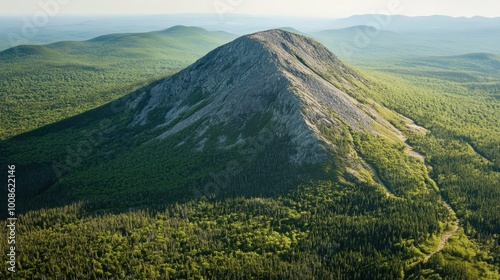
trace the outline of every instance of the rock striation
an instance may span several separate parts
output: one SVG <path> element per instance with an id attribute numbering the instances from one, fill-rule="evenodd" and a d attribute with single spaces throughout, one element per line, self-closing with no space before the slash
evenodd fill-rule
<path id="1" fill-rule="evenodd" d="M 249 122 L 266 116 L 268 124 L 277 135 L 288 137 L 297 150 L 289 159 L 298 163 L 317 163 L 324 159 L 329 142 L 320 134 L 318 126 L 323 123 L 330 126 L 343 123 L 357 130 L 372 130 L 373 117 L 365 111 L 359 103 L 344 91 L 354 88 L 353 81 L 364 83 L 359 75 L 344 64 L 333 54 L 321 44 L 307 37 L 280 30 L 271 30 L 241 37 L 214 50 L 184 70 L 164 80 L 147 93 L 138 97 L 134 104 L 145 104 L 137 111 L 128 127 L 152 125 L 162 130 L 159 139 L 171 136 L 193 125 L 197 126 L 195 137 L 199 137 L 198 149 L 202 150 L 207 138 L 204 134 L 213 126 L 231 126 L 239 133 L 238 142 L 245 141 Z M 225 135 L 219 135 L 222 148 L 236 144 L 225 141 Z M 152 119 L 151 115 L 159 113 L 161 118 Z M 257 130 L 249 132 L 257 136 L 261 132 Z"/>

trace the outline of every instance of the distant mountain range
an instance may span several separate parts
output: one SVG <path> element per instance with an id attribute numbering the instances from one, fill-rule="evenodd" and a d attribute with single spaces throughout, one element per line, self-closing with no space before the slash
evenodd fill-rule
<path id="1" fill-rule="evenodd" d="M 436 16 L 418 16 L 414 17 L 399 15 L 391 15 L 371 14 L 369 15 L 359 15 L 353 16 L 343 19 L 339 19 L 332 21 L 332 29 L 346 28 L 359 25 L 366 25 L 380 27 L 387 31 L 410 32 L 427 32 L 434 31 L 438 32 L 443 31 L 466 31 L 484 29 L 500 29 L 500 17 L 495 18 L 477 17 L 473 17 L 469 18 L 465 17 L 455 17 L 435 15 Z"/>
<path id="2" fill-rule="evenodd" d="M 405 33 L 436 32 L 434 33 L 488 30 L 498 30 L 500 26 L 500 18 L 486 18 L 482 17 L 464 18 L 455 18 L 447 16 L 425 16 L 419 17 L 375 15 L 357 15 L 342 19 L 314 18 L 301 18 L 273 16 L 257 16 L 230 14 L 223 15 L 211 14 L 189 14 L 167 15 L 133 16 L 100 16 L 94 17 L 76 16 L 72 17 L 62 16 L 51 18 L 47 26 L 34 29 L 23 30 L 27 25 L 26 20 L 19 16 L 0 17 L 0 50 L 9 48 L 18 42 L 22 44 L 45 44 L 59 41 L 76 40 L 87 40 L 99 36 L 112 33 L 146 32 L 159 30 L 177 25 L 198 26 L 213 31 L 224 31 L 240 35 L 258 31 L 288 26 L 307 33 L 313 33 L 323 30 L 338 29 L 364 25 L 374 25 L 388 31 L 395 31 Z M 8 38 L 18 38 L 13 40 Z"/>

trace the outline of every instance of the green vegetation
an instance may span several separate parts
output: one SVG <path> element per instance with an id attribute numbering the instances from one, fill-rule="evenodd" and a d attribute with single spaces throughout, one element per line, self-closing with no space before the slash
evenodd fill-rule
<path id="1" fill-rule="evenodd" d="M 371 96 L 383 104 L 409 117 L 430 130 L 430 134 L 426 136 L 408 129 L 409 143 L 425 155 L 431 169 L 430 175 L 436 182 L 444 199 L 455 209 L 464 229 L 466 236 L 479 244 L 471 247 L 475 251 L 474 258 L 484 260 L 498 268 L 500 264 L 499 252 L 500 184 L 499 162 L 500 158 L 500 106 L 497 86 L 498 78 L 490 67 L 499 60 L 495 56 L 473 54 L 457 57 L 442 57 L 435 60 L 425 59 L 413 63 L 409 61 L 396 67 L 392 65 L 382 72 L 371 72 L 372 77 L 376 77 L 384 86 L 378 86 L 380 90 L 370 91 Z M 436 262 L 434 257 L 416 274 L 429 276 L 433 273 L 444 275 L 451 269 L 461 271 L 459 276 L 449 279 L 477 279 L 477 270 L 466 264 L 456 264 L 460 259 L 454 251 L 459 249 L 449 244 L 438 257 L 440 261 Z M 431 70 L 449 71 L 449 75 L 436 77 Z M 404 127 L 404 123 L 398 120 L 393 123 L 399 127 Z M 459 78 L 465 74 L 474 78 L 471 80 Z M 474 257 L 465 257 L 470 261 Z M 452 65 L 457 65 L 455 71 Z M 477 63 L 478 59 L 484 62 Z"/>
<path id="2" fill-rule="evenodd" d="M 439 253 L 431 257 L 427 263 L 423 264 L 417 264 L 406 279 L 458 279 L 498 279 L 499 274 L 491 271 L 499 270 L 490 264 L 493 258 L 480 247 L 472 242 L 464 235 L 463 231 L 459 231 L 457 234 L 450 238 L 446 247 Z"/>
<path id="3" fill-rule="evenodd" d="M 409 156 L 404 153 L 406 147 L 401 143 L 393 143 L 381 137 L 372 137 L 367 134 L 355 133 L 355 141 L 360 152 L 366 160 L 374 166 L 381 179 L 392 193 L 398 196 L 402 196 L 419 195 L 424 189 L 432 189 L 431 184 L 427 185 L 427 170 L 420 160 Z"/>
<path id="4" fill-rule="evenodd" d="M 64 199 L 67 206 L 28 211 L 20 217 L 19 250 L 23 252 L 18 262 L 28 269 L 19 270 L 15 277 L 37 278 L 47 275 L 64 278 L 72 277 L 98 279 L 103 278 L 206 278 L 221 279 L 244 278 L 303 279 L 318 278 L 381 279 L 401 279 L 414 262 L 421 259 L 428 244 L 445 230 L 444 223 L 450 220 L 449 214 L 434 192 L 419 191 L 418 196 L 403 193 L 407 186 L 394 184 L 394 190 L 402 197 L 389 197 L 373 184 L 360 182 L 354 183 L 342 179 L 346 171 L 342 150 L 332 154 L 332 161 L 322 166 L 306 166 L 300 171 L 285 163 L 289 154 L 286 138 L 263 143 L 256 139 L 224 153 L 210 147 L 200 153 L 173 146 L 175 142 L 194 132 L 196 128 L 189 128 L 176 139 L 149 143 L 132 152 L 121 151 L 114 159 L 96 165 L 92 159 L 77 172 L 70 174 L 41 196 L 37 204 Z M 367 138 L 344 141 L 339 135 L 349 131 L 332 129 L 329 137 L 346 148 L 354 148 L 355 140 L 377 167 L 384 159 L 378 158 L 377 147 L 371 147 Z M 383 152 L 390 157 L 399 157 L 400 151 L 391 145 L 386 145 Z M 257 131 L 267 128 L 266 121 L 259 121 L 251 126 Z M 413 162 L 418 171 L 423 168 L 423 163 Z M 307 175 L 305 180 L 289 174 Z M 399 163 L 393 162 L 387 167 L 396 168 Z M 191 176 L 211 174 L 203 179 Z M 197 141 L 193 139 L 186 147 L 192 147 Z M 62 255 L 68 255 L 64 260 L 58 258 Z M 54 243 L 67 245 L 49 246 Z M 410 167 L 405 172 L 413 172 Z"/>
<path id="5" fill-rule="evenodd" d="M 20 234 L 19 250 L 23 252 L 19 261 L 26 268 L 19 271 L 17 277 L 37 278 L 47 274 L 55 277 L 104 278 L 122 278 L 126 276 L 133 278 L 207 278 L 220 279 L 245 278 L 285 278 L 308 279 L 315 275 L 321 278 L 346 277 L 352 279 L 374 278 L 397 279 L 401 277 L 408 261 L 418 258 L 420 254 L 416 246 L 427 238 L 428 233 L 439 234 L 439 227 L 429 231 L 429 227 L 437 223 L 438 217 L 430 202 L 404 202 L 386 197 L 369 186 L 340 185 L 326 181 L 312 181 L 285 196 L 278 198 L 248 198 L 240 197 L 210 200 L 203 199 L 173 205 L 162 211 L 141 210 L 129 211 L 120 214 L 88 215 L 81 203 L 59 208 L 35 211 L 22 216 L 19 230 L 28 234 Z M 68 246 L 49 246 L 54 243 Z M 68 256 L 62 260 L 57 257 Z"/>
<path id="6" fill-rule="evenodd" d="M 407 143 L 425 156 L 426 163 L 408 154 L 406 145 L 378 128 L 379 136 L 353 130 L 341 121 L 332 126 L 320 126 L 320 133 L 333 144 L 328 160 L 320 166 L 296 166 L 288 162 L 293 148 L 285 136 L 277 136 L 269 115 L 254 117 L 243 125 L 245 140 L 236 144 L 239 134 L 236 126 L 212 126 L 202 138 L 196 135 L 201 121 L 164 140 L 155 139 L 163 130 L 155 129 L 154 122 L 138 128 L 127 127 L 133 112 L 129 106 L 132 99 L 156 84 L 149 84 L 127 97 L 65 120 L 59 120 L 120 97 L 151 78 L 172 73 L 197 55 L 173 58 L 174 49 L 186 51 L 179 45 L 165 52 L 165 42 L 154 43 L 165 35 L 174 36 L 185 34 L 185 30 L 175 28 L 163 33 L 105 36 L 83 43 L 61 43 L 43 47 L 23 47 L 5 54 L 12 68 L 3 84 L 13 95 L 2 95 L 13 109 L 27 105 L 17 119 L 10 117 L 0 143 L 0 163 L 16 164 L 19 174 L 18 183 L 18 270 L 13 279 L 63 278 L 94 279 L 242 279 L 499 279 L 500 255 L 500 108 L 497 56 L 484 54 L 399 61 L 363 70 L 362 80 L 349 82 L 359 88 L 341 88 L 366 105 L 374 101 L 411 119 L 430 131 L 426 134 L 392 111 L 378 107 L 379 113 L 408 137 Z M 184 104 L 203 106 L 201 87 L 189 95 Z M 217 149 L 220 135 L 236 145 L 228 149 Z M 163 116 L 160 108 L 149 113 L 149 119 L 160 120 Z M 78 66 L 60 66 L 61 54 Z M 62 108 L 50 119 L 45 106 Z M 322 73 L 324 80 L 342 80 L 334 73 Z M 442 250 L 436 250 L 449 232 L 453 233 Z M 55 123 L 21 135 L 11 136 L 51 122 Z M 137 49 L 148 42 L 154 46 L 142 53 Z M 260 130 L 275 135 L 270 139 L 261 139 Z M 0 235 L 6 235 L 6 220 L 1 220 Z M 89 91 L 79 99 L 78 85 Z M 457 217 L 461 223 L 457 233 L 452 232 Z M 30 69 L 21 67 L 16 60 L 29 62 Z M 0 241 L 0 252 L 7 252 L 7 244 Z M 20 125 L 19 131 L 12 131 L 13 124 Z M 7 271 L 1 269 L 0 278 L 5 278 Z M 115 81 L 124 81 L 118 91 Z M 78 49 L 79 44 L 96 45 Z M 449 211 L 443 199 L 456 211 Z M 120 53 L 112 51 L 125 44 Z M 52 58 L 50 64 L 40 56 Z"/>
<path id="7" fill-rule="evenodd" d="M 235 36 L 221 32 L 209 32 L 200 28 L 176 26 L 164 31 L 147 33 L 106 35 L 85 42 L 61 42 L 43 46 L 21 46 L 0 52 L 0 109 L 2 113 L 0 117 L 0 139 L 5 139 L 78 114 L 97 107 L 123 96 L 145 84 L 172 74 L 184 68 L 211 50 L 231 40 Z"/>

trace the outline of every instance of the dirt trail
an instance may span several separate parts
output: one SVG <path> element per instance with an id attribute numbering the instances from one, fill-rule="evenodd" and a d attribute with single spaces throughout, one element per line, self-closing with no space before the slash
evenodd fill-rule
<path id="1" fill-rule="evenodd" d="M 414 263 L 409 267 L 412 267 L 421 262 L 425 263 L 434 255 L 438 253 L 443 250 L 447 243 L 449 239 L 457 233 L 459 226 L 460 221 L 457 217 L 455 212 L 449 204 L 448 204 L 441 195 L 441 199 L 445 206 L 452 214 L 455 218 L 455 223 L 453 227 L 449 230 L 443 233 L 440 237 L 439 246 L 430 253 L 425 255 L 424 259 L 422 261 L 418 261 Z M 417 152 L 409 145 L 406 143 L 407 148 L 405 152 L 409 155 L 422 160 L 425 164 L 425 157 Z"/>
<path id="2" fill-rule="evenodd" d="M 425 163 L 425 156 L 415 151 L 410 145 L 405 142 L 406 147 L 405 152 L 408 155 L 416 158 L 421 160 L 421 161 Z"/>
<path id="3" fill-rule="evenodd" d="M 432 256 L 439 252 L 444 248 L 446 244 L 449 239 L 450 238 L 456 234 L 459 228 L 459 223 L 460 221 L 456 216 L 455 212 L 447 202 L 443 200 L 444 203 L 447 209 L 451 212 L 452 212 L 455 217 L 455 224 L 452 229 L 451 229 L 447 231 L 440 237 L 440 241 L 438 247 L 432 252 L 426 255 L 423 261 L 423 262 L 427 262 Z"/>
<path id="4" fill-rule="evenodd" d="M 450 238 L 456 234 L 459 228 L 459 220 L 456 216 L 455 212 L 445 200 L 442 200 L 448 210 L 452 212 L 455 217 L 455 224 L 452 229 L 449 230 L 445 232 L 441 235 L 439 245 L 430 253 L 425 255 L 425 257 L 421 260 L 416 261 L 409 265 L 407 269 L 408 270 L 412 269 L 414 267 L 418 264 L 427 262 L 431 257 L 443 250 L 447 243 Z"/>
<path id="5" fill-rule="evenodd" d="M 460 221 L 457 217 L 455 212 L 449 204 L 445 201 L 443 197 L 441 195 L 441 199 L 447 209 L 452 213 L 455 218 L 455 224 L 452 229 L 449 230 L 443 233 L 444 234 L 440 237 L 440 241 L 438 247 L 433 251 L 425 256 L 423 262 L 427 262 L 431 257 L 442 250 L 445 246 L 448 240 L 454 235 L 455 235 L 459 228 L 459 225 Z M 413 150 L 411 146 L 407 144 L 407 146 L 410 150 L 410 155 L 420 159 L 424 161 L 425 163 L 425 157 L 417 152 Z"/>
<path id="6" fill-rule="evenodd" d="M 460 220 L 456 216 L 455 212 L 441 195 L 441 199 L 447 209 L 455 218 L 453 227 L 443 233 L 440 237 L 439 244 L 433 251 L 428 254 L 421 260 L 415 262 L 410 265 L 410 268 L 418 264 L 419 263 L 426 262 L 434 255 L 443 250 L 449 239 L 458 232 Z M 400 131 L 383 119 L 378 113 L 378 112 L 366 106 L 365 109 L 370 111 L 371 114 L 385 121 L 382 123 L 388 124 L 395 136 L 406 145 L 405 153 L 410 156 L 419 159 L 425 164 L 426 160 L 425 156 L 414 150 L 412 146 L 408 144 L 408 138 Z M 404 122 L 407 128 L 411 131 L 424 135 L 428 134 L 430 132 L 426 128 L 416 125 L 414 121 L 402 115 L 398 114 L 398 115 Z M 374 167 L 367 163 L 373 173 L 376 180 L 386 190 L 387 196 L 394 196 L 379 177 L 377 172 Z M 374 104 L 380 105 L 373 101 Z"/>

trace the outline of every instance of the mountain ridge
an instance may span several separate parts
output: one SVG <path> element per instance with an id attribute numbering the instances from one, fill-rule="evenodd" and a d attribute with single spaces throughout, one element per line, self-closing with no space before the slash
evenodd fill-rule
<path id="1" fill-rule="evenodd" d="M 200 153 L 223 153 L 254 145 L 262 138 L 290 145 L 290 151 L 282 151 L 287 159 L 281 164 L 291 164 L 296 166 L 322 164 L 331 160 L 340 166 L 348 166 L 348 172 L 355 180 L 376 181 L 373 170 L 354 148 L 353 135 L 361 133 L 384 138 L 393 143 L 404 145 L 405 138 L 401 132 L 382 116 L 388 110 L 363 95 L 372 85 L 356 72 L 344 64 L 332 53 L 313 39 L 279 30 L 272 30 L 241 37 L 214 50 L 177 74 L 156 82 L 106 106 L 96 109 L 93 113 L 120 124 L 112 127 L 115 135 L 102 143 L 89 158 L 89 166 L 91 157 L 100 162 L 105 158 L 113 158 L 127 152 L 123 147 L 138 148 L 150 145 L 167 145 L 171 148 L 189 150 Z M 99 128 L 89 124 L 84 114 L 73 120 L 81 120 L 73 124 L 69 121 L 14 138 L 21 146 L 47 131 L 54 135 L 61 133 L 66 129 L 92 131 Z M 65 162 L 65 151 L 48 149 L 38 154 L 36 164 L 45 165 L 50 161 Z M 79 142 L 80 136 L 69 133 L 71 141 Z M 27 158 L 20 155 L 34 149 L 28 148 L 23 152 L 18 152 L 18 157 Z M 108 113 L 115 107 L 119 107 L 121 111 L 113 111 L 114 116 Z M 332 152 L 338 155 L 332 160 Z M 55 181 L 56 186 L 63 183 Z"/>
<path id="2" fill-rule="evenodd" d="M 167 79 L 152 89 L 148 101 L 141 111 L 135 115 L 128 127 L 143 126 L 148 123 L 148 115 L 158 108 L 166 108 L 164 120 L 154 125 L 159 129 L 164 131 L 157 137 L 161 139 L 175 134 L 201 120 L 200 131 L 206 131 L 208 127 L 215 125 L 225 126 L 231 121 L 239 119 L 248 120 L 259 114 L 268 115 L 271 122 L 292 137 L 292 141 L 300 148 L 296 158 L 322 154 L 322 145 L 328 142 L 319 131 L 319 125 L 332 125 L 340 121 L 359 131 L 365 130 L 375 132 L 371 124 L 377 122 L 362 107 L 357 100 L 338 88 L 349 89 L 355 87 L 354 82 L 363 83 L 362 77 L 346 66 L 334 55 L 319 43 L 308 38 L 280 30 L 270 30 L 241 37 L 211 52 L 181 72 Z M 198 105 L 202 106 L 185 119 L 175 120 Z M 338 114 L 338 119 L 324 114 L 325 110 L 330 110 Z M 231 125 L 241 128 L 245 127 L 246 121 Z M 317 163 L 321 157 L 305 160 Z M 313 143 L 315 138 L 319 139 L 323 144 Z M 185 99 L 192 99 L 190 106 L 186 104 Z M 133 103 L 137 104 L 142 101 L 136 99 Z M 396 130 L 391 125 L 388 130 Z M 251 83 L 259 80 L 259 84 Z"/>
<path id="3" fill-rule="evenodd" d="M 20 276 L 39 275 L 55 262 L 60 247 L 46 244 L 78 244 L 83 247 L 64 246 L 68 256 L 91 261 L 78 263 L 78 271 L 68 269 L 73 264 L 61 263 L 61 277 L 87 273 L 96 264 L 103 268 L 95 273 L 96 277 L 111 277 L 115 271 L 138 278 L 147 274 L 124 264 L 128 261 L 149 266 L 153 278 L 165 271 L 158 267 L 159 262 L 168 268 L 169 278 L 185 278 L 192 273 L 192 263 L 203 263 L 204 268 L 194 272 L 196 276 L 222 278 L 231 273 L 237 278 L 308 279 L 314 277 L 334 278 L 338 274 L 354 279 L 402 278 L 412 267 L 438 251 L 454 232 L 445 229 L 455 221 L 452 213 L 441 200 L 422 158 L 407 154 L 403 131 L 412 130 L 423 136 L 426 131 L 374 101 L 369 92 L 385 93 L 388 89 L 368 79 L 341 61 L 330 51 L 313 39 L 279 30 L 270 30 L 241 37 L 214 50 L 178 73 L 149 85 L 106 105 L 35 133 L 27 133 L 0 143 L 2 162 L 14 163 L 19 173 L 18 196 L 29 242 L 25 257 L 39 250 L 51 259 L 46 262 L 31 262 L 22 255 L 22 262 L 33 269 Z M 87 258 L 93 247 L 102 259 Z M 137 249 L 141 247 L 156 258 L 148 259 Z M 263 271 L 254 265 L 256 261 L 270 265 Z M 119 241 L 109 246 L 102 246 L 102 240 Z M 59 237 L 56 242 L 44 236 Z"/>

